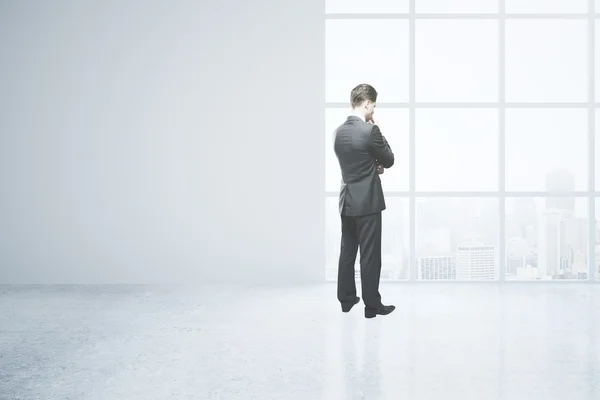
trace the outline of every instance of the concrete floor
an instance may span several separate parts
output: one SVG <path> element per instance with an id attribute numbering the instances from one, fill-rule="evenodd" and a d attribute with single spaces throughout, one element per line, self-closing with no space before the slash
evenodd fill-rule
<path id="1" fill-rule="evenodd" d="M 391 284 L 382 284 L 383 302 L 396 304 L 397 310 L 389 316 L 366 320 L 360 305 L 347 314 L 340 313 L 333 284 L 291 288 L 235 288 L 231 287 L 189 288 L 134 286 L 0 286 L 0 400 L 13 399 L 258 399 L 341 400 L 368 399 L 553 400 L 600 399 L 600 284 L 453 284 L 443 283 Z"/>

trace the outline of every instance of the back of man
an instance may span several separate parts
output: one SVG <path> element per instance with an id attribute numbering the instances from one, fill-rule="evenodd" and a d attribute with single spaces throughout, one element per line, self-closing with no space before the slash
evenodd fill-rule
<path id="1" fill-rule="evenodd" d="M 381 152 L 380 157 L 385 164 L 384 167 L 388 168 L 393 165 L 394 159 L 390 147 L 383 144 L 376 150 L 376 136 L 384 140 L 378 127 L 361 119 L 357 116 L 351 115 L 336 131 L 334 145 L 334 149 L 340 165 L 343 182 L 341 188 L 339 209 L 341 214 L 349 216 L 356 216 L 367 215 L 382 211 L 386 208 L 381 181 L 377 170 L 378 160 L 374 154 L 377 150 Z"/>
<path id="2" fill-rule="evenodd" d="M 382 305 L 379 284 L 381 269 L 381 213 L 386 207 L 380 175 L 386 168 L 390 168 L 394 163 L 394 154 L 373 118 L 376 103 L 377 93 L 371 85 L 361 84 L 354 88 L 351 93 L 352 113 L 342 125 L 335 130 L 334 149 L 340 165 L 342 176 L 342 185 L 340 190 L 339 205 L 342 227 L 342 238 L 338 271 L 338 299 L 342 306 L 342 311 L 347 312 L 361 300 L 356 294 L 356 288 L 354 268 L 359 247 L 361 255 L 361 279 L 363 298 L 365 305 L 365 317 L 370 318 L 391 313 L 396 307 Z"/>

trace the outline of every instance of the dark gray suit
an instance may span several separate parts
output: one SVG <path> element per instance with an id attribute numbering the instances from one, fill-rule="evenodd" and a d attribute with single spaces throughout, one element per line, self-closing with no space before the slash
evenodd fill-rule
<path id="1" fill-rule="evenodd" d="M 377 169 L 377 163 L 389 169 L 394 163 L 394 154 L 378 126 L 368 123 L 355 116 L 350 116 L 335 132 L 334 149 L 340 165 L 343 183 L 340 190 L 339 205 L 342 227 L 342 235 L 340 256 L 338 268 L 338 300 L 343 304 L 352 302 L 356 295 L 354 267 L 359 246 L 361 255 L 360 265 L 363 299 L 366 306 L 370 308 L 378 308 L 382 306 L 381 297 L 378 290 L 381 270 L 381 213 L 386 207 L 381 181 Z"/>

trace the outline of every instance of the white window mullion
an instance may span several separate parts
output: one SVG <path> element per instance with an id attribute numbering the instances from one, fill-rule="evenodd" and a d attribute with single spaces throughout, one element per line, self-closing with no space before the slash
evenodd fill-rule
<path id="1" fill-rule="evenodd" d="M 416 128 L 416 123 L 415 119 L 416 115 L 415 103 L 416 97 L 415 79 L 416 73 L 416 61 L 415 57 L 416 39 L 415 34 L 416 30 L 415 26 L 416 22 L 415 18 L 416 0 L 410 0 L 409 7 L 409 16 L 410 14 L 409 26 L 409 115 L 410 124 L 409 141 L 410 152 L 409 159 L 409 171 L 410 175 L 409 184 L 410 197 L 409 202 L 409 251 L 410 267 L 409 280 L 412 281 L 418 280 L 418 266 L 416 254 L 416 213 L 415 178 L 416 174 L 415 170 L 416 140 L 415 136 Z"/>
<path id="2" fill-rule="evenodd" d="M 595 113 L 596 115 L 595 95 L 595 0 L 589 0 L 588 9 L 588 107 L 588 190 L 590 191 L 588 211 L 589 215 L 589 238 L 588 261 L 588 277 L 589 281 L 596 281 L 596 275 L 597 271 L 595 249 L 596 235 L 595 200 L 594 191 L 598 189 L 595 188 Z"/>
<path id="3" fill-rule="evenodd" d="M 498 128 L 499 136 L 498 140 L 499 144 L 499 164 L 498 173 L 500 197 L 499 202 L 499 258 L 498 269 L 499 267 L 498 277 L 499 281 L 504 282 L 506 273 L 506 205 L 505 182 L 505 117 L 506 113 L 505 104 L 505 30 L 506 23 L 505 14 L 505 0 L 499 0 L 499 70 L 499 126 Z"/>

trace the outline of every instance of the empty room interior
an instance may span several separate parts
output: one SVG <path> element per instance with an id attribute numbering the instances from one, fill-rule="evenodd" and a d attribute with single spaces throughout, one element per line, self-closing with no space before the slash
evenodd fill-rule
<path id="1" fill-rule="evenodd" d="M 600 159 L 600 0 L 417 0 L 193 1 L 5 0 L 0 7 L 0 400 L 81 399 L 442 400 L 600 400 Z M 341 195 L 355 177 L 344 171 L 335 136 L 353 116 L 351 89 L 365 82 L 377 90 L 374 119 L 394 154 L 394 164 L 377 175 L 387 207 L 381 213 L 381 266 L 378 285 L 383 304 L 395 305 L 394 312 L 368 317 L 362 291 L 366 256 L 356 255 L 354 278 L 360 302 L 344 313 L 337 296 L 342 243 Z"/>

